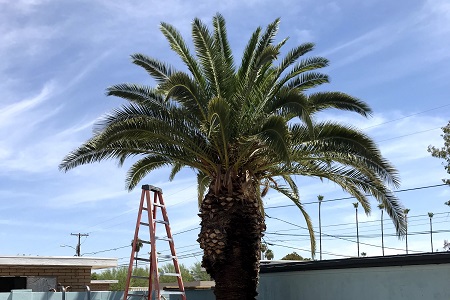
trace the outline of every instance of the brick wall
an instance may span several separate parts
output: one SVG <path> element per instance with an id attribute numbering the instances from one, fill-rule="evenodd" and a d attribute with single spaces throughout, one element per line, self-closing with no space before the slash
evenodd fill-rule
<path id="1" fill-rule="evenodd" d="M 90 284 L 91 278 L 91 267 L 51 267 L 47 266 L 43 267 L 32 266 L 34 267 L 26 266 L 2 266 L 0 269 L 0 276 L 33 276 L 52 277 L 56 277 L 56 282 L 64 286 L 71 286 L 71 290 L 70 288 L 69 291 L 85 291 L 85 286 Z"/>

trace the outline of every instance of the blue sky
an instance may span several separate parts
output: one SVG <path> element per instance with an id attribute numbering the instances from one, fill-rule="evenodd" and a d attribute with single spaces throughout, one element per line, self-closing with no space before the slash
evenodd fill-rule
<path id="1" fill-rule="evenodd" d="M 403 189 L 439 185 L 446 174 L 440 161 L 429 156 L 427 145 L 443 145 L 440 128 L 449 121 L 450 33 L 450 3 L 444 0 L 422 1 L 358 1 L 354 0 L 332 1 L 289 0 L 269 1 L 195 1 L 129 1 L 101 0 L 79 1 L 21 0 L 14 1 L 0 0 L 0 223 L 0 255 L 74 255 L 74 250 L 60 245 L 76 246 L 76 238 L 69 233 L 90 233 L 80 248 L 86 256 L 119 257 L 119 264 L 126 264 L 130 253 L 129 244 L 133 234 L 140 191 L 126 192 L 124 186 L 126 167 L 119 169 L 113 161 L 79 167 L 67 173 L 58 171 L 58 165 L 65 155 L 91 136 L 93 124 L 102 115 L 123 103 L 120 99 L 103 96 L 105 88 L 116 83 L 131 82 L 153 84 L 143 71 L 130 63 L 129 55 L 138 52 L 152 56 L 183 69 L 179 59 L 172 53 L 158 27 L 161 21 L 175 25 L 188 40 L 192 18 L 198 17 L 208 23 L 216 12 L 223 14 L 227 21 L 229 38 L 237 61 L 252 31 L 258 26 L 264 26 L 281 16 L 279 39 L 290 36 L 285 50 L 304 42 L 315 42 L 316 48 L 312 54 L 325 56 L 332 62 L 326 70 L 332 81 L 324 89 L 346 92 L 367 102 L 375 112 L 371 118 L 365 119 L 352 114 L 327 112 L 319 118 L 339 120 L 360 127 L 377 142 L 382 152 L 400 171 Z M 187 266 L 202 259 L 195 241 L 199 225 L 194 174 L 186 169 L 172 182 L 168 182 L 168 170 L 162 169 L 151 174 L 142 182 L 162 187 L 174 233 L 188 231 L 176 235 L 176 248 Z M 450 209 L 443 204 L 450 196 L 448 186 L 397 193 L 405 207 L 411 208 L 409 247 L 412 252 L 430 251 L 430 236 L 423 233 L 429 229 L 428 212 L 434 212 L 433 224 L 436 231 L 445 231 L 434 234 L 434 248 L 442 249 L 444 239 L 450 239 L 448 227 Z M 288 200 L 276 194 L 269 194 L 265 199 L 268 214 L 266 239 L 278 259 L 293 250 L 308 258 L 308 241 L 301 214 L 291 207 L 275 208 L 270 207 L 290 204 Z M 323 238 L 324 259 L 357 255 L 354 219 L 353 198 L 323 203 L 322 212 Z M 380 214 L 374 201 L 371 216 L 359 213 L 361 241 L 360 251 L 372 255 L 381 255 Z M 297 178 L 303 202 L 314 202 L 320 193 L 328 200 L 348 197 L 333 183 Z M 404 242 L 390 236 L 385 238 L 386 254 L 404 253 Z M 317 227 L 317 203 L 306 205 Z M 385 234 L 393 235 L 392 222 L 385 220 Z"/>

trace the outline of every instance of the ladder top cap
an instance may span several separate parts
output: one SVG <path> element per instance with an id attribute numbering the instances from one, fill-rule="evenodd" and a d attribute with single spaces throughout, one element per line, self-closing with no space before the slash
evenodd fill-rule
<path id="1" fill-rule="evenodd" d="M 152 185 L 148 185 L 149 184 L 145 185 L 142 185 L 142 189 L 144 190 L 148 190 L 156 192 L 161 192 L 162 194 L 162 189 L 154 186 Z"/>

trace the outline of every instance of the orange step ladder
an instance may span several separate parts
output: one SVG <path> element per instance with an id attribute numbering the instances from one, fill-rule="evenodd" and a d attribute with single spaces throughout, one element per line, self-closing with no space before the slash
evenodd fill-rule
<path id="1" fill-rule="evenodd" d="M 143 185 L 136 225 L 127 277 L 124 294 L 124 300 L 139 300 L 144 299 L 151 300 L 153 299 L 158 300 L 165 299 L 162 295 L 163 293 L 167 295 L 174 294 L 180 295 L 182 300 L 186 300 L 186 296 L 179 265 L 170 228 L 170 225 L 162 194 L 162 189 L 150 185 Z M 175 272 L 173 273 L 166 273 L 160 274 L 166 276 L 176 276 L 179 290 L 161 290 L 160 287 L 158 265 L 158 253 L 156 250 L 156 241 L 165 241 L 169 243 L 171 254 L 161 257 L 172 260 Z M 130 291 L 130 283 L 133 278 L 140 279 L 144 279 L 148 280 L 148 291 L 143 291 L 136 292 Z M 149 272 L 148 276 L 134 276 L 133 271 L 134 261 L 137 265 L 138 261 L 143 262 L 149 266 Z M 150 245 L 149 259 L 137 257 L 136 244 L 141 243 Z M 139 238 L 139 230 L 141 226 L 145 226 L 149 228 L 149 235 L 150 239 L 147 241 Z M 166 232 L 166 237 L 160 237 L 156 236 L 156 223 L 164 224 Z M 148 222 L 143 222 L 142 217 L 143 211 L 147 211 L 147 218 Z M 157 211 L 159 207 L 163 219 L 156 219 L 158 215 Z M 154 298 L 151 297 L 154 292 L 155 294 Z M 152 199 L 151 194 L 153 194 L 153 202 Z"/>

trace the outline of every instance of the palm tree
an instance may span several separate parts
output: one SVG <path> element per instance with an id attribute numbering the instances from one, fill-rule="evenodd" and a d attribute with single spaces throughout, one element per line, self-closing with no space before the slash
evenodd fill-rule
<path id="1" fill-rule="evenodd" d="M 354 204 L 353 202 L 353 205 L 355 209 L 356 224 L 357 240 L 357 249 L 358 257 L 360 256 L 359 247 L 359 232 L 358 215 L 358 210 L 359 202 L 355 202 Z"/>
<path id="2" fill-rule="evenodd" d="M 143 242 L 139 239 L 136 242 L 135 246 L 134 244 L 134 251 L 136 254 L 136 258 L 138 258 L 138 253 L 143 246 Z M 131 242 L 131 246 L 133 247 L 134 241 L 133 239 Z M 135 263 L 136 269 L 137 267 L 137 261 L 136 259 Z"/>
<path id="3" fill-rule="evenodd" d="M 384 204 L 380 203 L 378 206 L 378 207 L 381 211 L 381 225 L 382 247 L 382 254 L 384 257 L 384 231 L 383 220 Z"/>
<path id="4" fill-rule="evenodd" d="M 319 209 L 319 244 L 320 260 L 322 260 L 322 241 L 321 236 L 322 238 L 321 223 L 321 204 L 323 200 L 324 196 L 320 195 L 318 195 Z"/>
<path id="5" fill-rule="evenodd" d="M 405 233 L 406 249 L 406 254 L 408 254 L 408 229 L 407 216 L 410 210 L 410 209 L 405 208 L 403 212 L 404 212 L 405 228 Z"/>
<path id="6" fill-rule="evenodd" d="M 169 42 L 170 46 L 186 65 L 188 74 L 156 59 L 140 54 L 132 54 L 132 62 L 145 69 L 156 82 L 156 87 L 128 83 L 110 86 L 106 94 L 123 98 L 129 103 L 113 111 L 98 122 L 91 138 L 63 159 L 59 169 L 66 171 L 80 165 L 116 158 L 121 166 L 130 157 L 138 157 L 127 173 L 126 184 L 130 191 L 152 171 L 162 167 L 171 166 L 170 180 L 184 167 L 193 169 L 197 176 L 201 226 L 198 240 L 204 252 L 202 264 L 216 282 L 215 293 L 217 299 L 255 299 L 259 272 L 259 255 L 261 239 L 266 226 L 262 199 L 271 188 L 287 196 L 297 206 L 304 217 L 310 234 L 311 252 L 315 254 L 315 240 L 312 222 L 299 199 L 299 193 L 293 175 L 308 176 L 333 181 L 357 199 L 368 214 L 371 210 L 367 194 L 371 194 L 380 202 L 384 203 L 399 235 L 404 233 L 404 218 L 401 205 L 390 189 L 399 186 L 398 172 L 381 154 L 373 141 L 356 128 L 331 121 L 316 121 L 315 114 L 326 109 L 335 109 L 355 112 L 362 116 L 368 116 L 372 111 L 363 101 L 341 92 L 306 92 L 328 81 L 328 76 L 314 70 L 327 66 L 329 61 L 321 57 L 301 58 L 315 47 L 310 42 L 299 45 L 280 58 L 280 51 L 287 39 L 275 43 L 279 20 L 269 24 L 265 30 L 258 28 L 252 35 L 244 51 L 240 64 L 236 65 L 228 42 L 224 18 L 218 14 L 213 19 L 213 31 L 198 19 L 192 22 L 192 37 L 196 55 L 192 54 L 179 32 L 168 23 L 161 23 L 160 29 Z"/>
<path id="7" fill-rule="evenodd" d="M 265 253 L 265 258 L 268 260 L 272 260 L 274 258 L 274 254 L 272 250 L 271 249 L 267 249 L 267 251 Z"/>
<path id="8" fill-rule="evenodd" d="M 429 219 L 430 225 L 430 232 L 431 248 L 431 252 L 434 252 L 433 247 L 433 238 L 432 223 L 432 219 L 434 215 L 434 213 L 430 212 L 428 212 Z"/>

